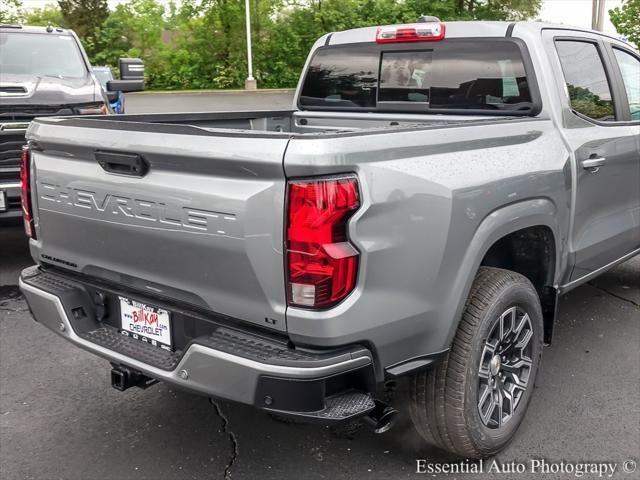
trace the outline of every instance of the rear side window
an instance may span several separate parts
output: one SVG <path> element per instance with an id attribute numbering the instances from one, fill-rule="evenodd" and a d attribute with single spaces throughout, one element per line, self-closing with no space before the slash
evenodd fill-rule
<path id="1" fill-rule="evenodd" d="M 572 109 L 577 112 L 590 118 L 601 121 L 615 121 L 614 107 L 610 88 L 603 64 L 596 45 L 592 43 L 581 41 L 559 40 L 555 44 L 559 56 Z"/>
<path id="2" fill-rule="evenodd" d="M 322 107 L 421 111 L 438 110 L 498 111 L 526 113 L 533 110 L 533 100 L 520 49 L 514 41 L 445 41 L 430 45 L 385 45 L 369 44 L 327 47 L 319 49 L 311 60 L 301 92 L 300 103 L 302 107 Z"/>
<path id="3" fill-rule="evenodd" d="M 613 49 L 619 67 L 621 72 L 630 110 L 631 120 L 640 120 L 640 61 L 631 54 L 616 48 Z"/>

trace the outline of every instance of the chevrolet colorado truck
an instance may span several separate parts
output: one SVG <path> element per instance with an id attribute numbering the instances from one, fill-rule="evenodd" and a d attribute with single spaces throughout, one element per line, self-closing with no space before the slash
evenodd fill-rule
<path id="1" fill-rule="evenodd" d="M 156 114 L 35 119 L 27 133 L 28 145 L 22 152 L 22 207 L 32 255 L 38 264 L 21 272 L 20 286 L 35 319 L 70 342 L 111 362 L 111 384 L 120 390 L 161 381 L 206 396 L 242 402 L 279 416 L 338 425 L 359 419 L 381 432 L 389 428 L 396 411 L 384 401 L 390 384 L 404 377 L 410 392 L 408 410 L 418 432 L 430 443 L 469 458 L 495 454 L 514 436 L 531 399 L 544 345 L 551 341 L 558 297 L 640 252 L 640 58 L 632 46 L 602 33 L 543 23 L 444 22 L 425 17 L 414 24 L 363 28 L 324 35 L 312 47 L 290 111 Z"/>
<path id="2" fill-rule="evenodd" d="M 21 148 L 25 143 L 25 132 L 31 120 L 36 117 L 70 115 L 90 115 L 110 113 L 109 102 L 118 97 L 118 90 L 131 91 L 142 89 L 143 65 L 139 59 L 121 59 L 121 71 L 126 73 L 120 80 L 111 80 L 110 86 L 115 92 L 108 88 L 104 92 L 91 70 L 89 60 L 79 40 L 73 31 L 52 26 L 40 27 L 0 24 L 0 224 L 21 218 L 20 183 L 19 177 Z M 132 77 L 126 78 L 129 68 L 136 70 Z"/>

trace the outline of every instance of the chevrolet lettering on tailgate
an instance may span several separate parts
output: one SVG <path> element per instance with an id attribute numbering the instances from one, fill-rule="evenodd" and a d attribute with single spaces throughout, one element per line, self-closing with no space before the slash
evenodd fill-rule
<path id="1" fill-rule="evenodd" d="M 42 209 L 92 219 L 145 227 L 155 223 L 167 229 L 181 229 L 185 231 L 233 237 L 238 237 L 236 218 L 234 214 L 187 207 L 170 206 L 161 201 L 137 198 L 61 186 L 42 180 L 38 182 Z"/>

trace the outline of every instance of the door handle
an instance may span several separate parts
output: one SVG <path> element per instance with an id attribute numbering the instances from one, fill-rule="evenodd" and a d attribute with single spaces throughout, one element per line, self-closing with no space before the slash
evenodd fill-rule
<path id="1" fill-rule="evenodd" d="M 589 170 L 592 173 L 596 173 L 601 167 L 605 165 L 606 159 L 605 157 L 599 157 L 594 156 L 582 161 L 582 166 L 585 170 Z"/>

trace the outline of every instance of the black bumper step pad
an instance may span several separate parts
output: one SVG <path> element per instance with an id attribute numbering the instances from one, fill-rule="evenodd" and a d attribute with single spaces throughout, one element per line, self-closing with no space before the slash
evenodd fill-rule
<path id="1" fill-rule="evenodd" d="M 158 368 L 169 371 L 175 369 L 179 362 L 182 355 L 182 352 L 172 352 L 130 337 L 124 335 L 113 327 L 105 326 L 89 332 L 79 334 L 80 337 L 102 347 Z"/>

